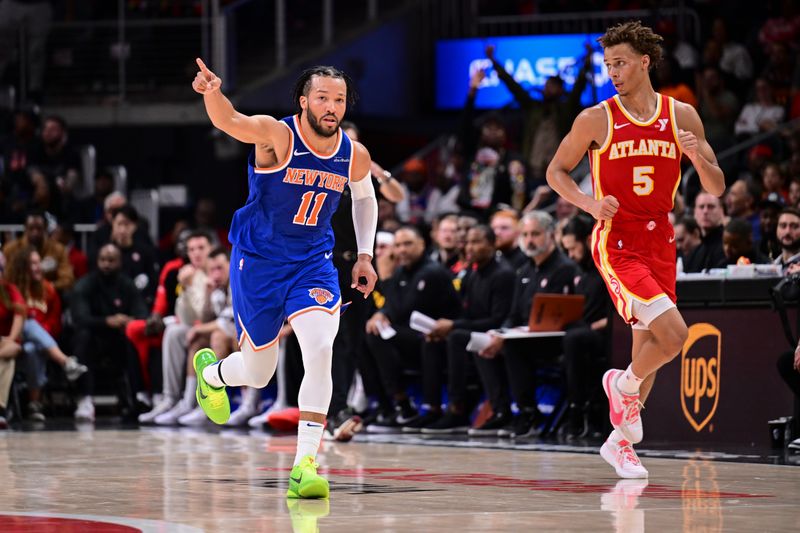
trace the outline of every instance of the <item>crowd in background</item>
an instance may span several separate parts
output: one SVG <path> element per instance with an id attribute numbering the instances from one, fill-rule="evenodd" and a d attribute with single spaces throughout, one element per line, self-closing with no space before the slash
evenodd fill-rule
<path id="1" fill-rule="evenodd" d="M 568 438 L 601 433 L 603 418 L 591 409 L 600 377 L 607 366 L 613 309 L 588 251 L 592 221 L 553 193 L 544 180 L 545 168 L 581 107 L 579 96 L 586 84 L 590 49 L 579 66 L 575 86 L 567 88 L 560 77 L 548 78 L 541 95 L 532 95 L 509 75 L 491 43 L 485 54 L 520 109 L 479 115 L 474 102 L 486 72 L 478 71 L 471 77 L 463 114 L 449 141 L 423 156 L 409 158 L 395 177 L 376 164 L 372 174 L 381 193 L 375 261 L 381 282 L 366 304 L 353 304 L 344 315 L 334 354 L 334 394 L 328 427 L 333 438 L 362 425 L 375 432 L 469 433 L 475 436 L 530 436 L 557 429 Z M 193 396 L 196 382 L 188 355 L 201 346 L 210 346 L 222 357 L 234 350 L 237 342 L 228 286 L 228 245 L 224 229 L 215 225 L 213 200 L 198 200 L 193 214 L 176 222 L 157 243 L 150 239 L 147 223 L 117 190 L 110 172 L 83 177 L 79 152 L 70 144 L 66 121 L 26 110 L 14 112 L 8 134 L 0 143 L 0 223 L 24 223 L 21 236 L 5 236 L 0 305 L 0 407 L 6 410 L 9 395 L 22 391 L 22 415 L 37 422 L 56 409 L 50 389 L 68 391 L 78 420 L 95 420 L 92 398 L 100 388 L 120 395 L 123 415 L 144 424 L 206 424 Z M 752 37 L 739 41 L 724 18 L 706 19 L 707 37 L 700 47 L 678 38 L 676 28 L 667 20 L 655 27 L 664 38 L 665 60 L 651 72 L 656 90 L 697 107 L 708 141 L 719 155 L 734 146 L 745 146 L 719 162 L 726 174 L 726 193 L 721 199 L 703 192 L 691 170 L 675 197 L 674 217 L 679 273 L 707 272 L 733 265 L 774 263 L 793 273 L 800 257 L 800 127 L 793 122 L 800 114 L 800 16 L 792 2 L 778 2 L 776 11 Z M 472 333 L 525 325 L 536 292 L 584 294 L 586 303 L 583 319 L 570 326 L 563 343 L 497 340 L 476 351 L 467 348 Z M 285 348 L 277 405 L 290 406 L 303 369 L 289 324 L 281 334 Z M 264 393 L 245 389 L 230 425 L 265 422 Z M 335 222 L 337 267 L 344 273 L 355 258 L 348 231 L 349 205 L 344 199 L 339 209 L 348 215 Z M 98 224 L 85 249 L 77 245 L 72 225 L 78 221 Z M 412 310 L 434 318 L 434 329 L 424 336 L 409 327 Z M 583 190 L 592 192 L 586 160 L 572 174 Z M 563 421 L 548 411 L 560 396 L 567 408 Z"/>

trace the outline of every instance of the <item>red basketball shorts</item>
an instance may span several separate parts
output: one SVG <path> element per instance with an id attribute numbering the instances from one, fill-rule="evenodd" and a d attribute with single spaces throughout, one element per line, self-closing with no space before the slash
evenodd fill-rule
<path id="1" fill-rule="evenodd" d="M 600 221 L 596 224 L 592 234 L 592 253 L 594 261 L 605 281 L 615 307 L 619 314 L 630 324 L 635 324 L 638 320 L 634 315 L 634 301 L 647 305 L 666 295 L 674 304 L 676 300 L 676 248 L 674 242 L 674 231 L 668 219 L 664 217 L 657 220 Z"/>

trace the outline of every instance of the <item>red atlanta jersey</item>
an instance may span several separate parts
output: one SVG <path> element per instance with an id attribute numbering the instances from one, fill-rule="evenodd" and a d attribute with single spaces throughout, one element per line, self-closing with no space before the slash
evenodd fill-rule
<path id="1" fill-rule="evenodd" d="M 650 120 L 644 122 L 637 120 L 625 109 L 617 95 L 600 103 L 607 113 L 608 133 L 603 146 L 589 152 L 593 181 L 593 189 L 596 200 L 608 195 L 616 197 L 619 202 L 619 208 L 613 220 L 618 221 L 645 219 L 659 219 L 666 216 L 672 209 L 676 190 L 681 180 L 680 162 L 682 153 L 678 141 L 673 98 L 658 94 L 657 108 Z"/>

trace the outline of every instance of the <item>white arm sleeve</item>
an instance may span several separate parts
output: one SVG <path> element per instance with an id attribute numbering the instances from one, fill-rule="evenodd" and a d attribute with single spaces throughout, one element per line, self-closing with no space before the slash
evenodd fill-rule
<path id="1" fill-rule="evenodd" d="M 375 193 L 370 174 L 368 173 L 364 178 L 358 181 L 350 181 L 349 184 L 352 195 L 352 215 L 355 231 L 358 254 L 367 254 L 373 257 L 373 247 L 376 233 L 378 209 Z"/>

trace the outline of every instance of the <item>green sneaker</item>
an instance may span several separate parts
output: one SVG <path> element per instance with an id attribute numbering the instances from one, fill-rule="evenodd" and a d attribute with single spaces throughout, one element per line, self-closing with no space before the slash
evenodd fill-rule
<path id="1" fill-rule="evenodd" d="M 207 383 L 203 377 L 203 370 L 207 367 L 217 362 L 217 358 L 215 354 L 211 349 L 203 348 L 196 352 L 193 359 L 193 366 L 196 372 L 197 380 L 196 398 L 198 403 L 210 420 L 217 424 L 224 424 L 230 419 L 230 405 L 228 396 L 224 386 L 220 388 L 216 388 Z"/>
<path id="2" fill-rule="evenodd" d="M 314 457 L 309 455 L 302 458 L 299 464 L 293 467 L 289 479 L 289 487 L 287 491 L 287 498 L 329 498 L 329 484 L 327 480 L 317 474 L 317 469 L 319 465 L 315 463 Z"/>

